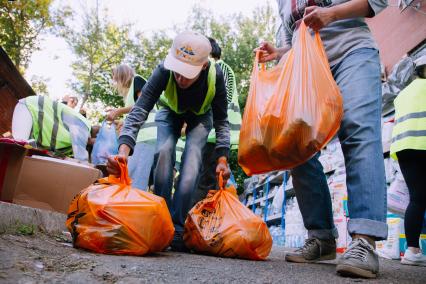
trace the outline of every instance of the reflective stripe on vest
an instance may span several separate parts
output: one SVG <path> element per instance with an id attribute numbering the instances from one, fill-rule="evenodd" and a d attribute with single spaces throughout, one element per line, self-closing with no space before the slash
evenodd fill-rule
<path id="1" fill-rule="evenodd" d="M 215 88 L 216 82 L 216 70 L 214 62 L 210 61 L 207 81 L 208 87 L 206 96 L 202 105 L 199 110 L 190 109 L 188 110 L 197 115 L 201 115 L 206 113 L 210 110 L 212 102 L 214 98 L 216 90 Z M 165 105 L 169 107 L 170 109 L 176 113 L 181 114 L 187 111 L 187 110 L 179 111 L 178 102 L 178 97 L 175 80 L 174 80 L 172 71 L 170 71 L 169 79 L 165 90 L 160 97 L 160 102 Z"/>
<path id="2" fill-rule="evenodd" d="M 426 150 L 426 79 L 416 79 L 404 89 L 400 93 L 394 101 L 395 107 L 395 123 L 392 135 L 392 142 L 390 150 L 391 157 L 397 160 L 396 153 L 405 149 Z"/>
<path id="3" fill-rule="evenodd" d="M 62 150 L 72 146 L 70 134 L 68 130 L 64 126 L 62 119 L 62 112 L 68 107 L 56 101 L 52 101 L 50 98 L 42 96 L 29 96 L 25 100 L 26 105 L 32 116 L 33 120 L 32 137 L 36 140 L 38 145 L 51 151 Z"/>
<path id="4" fill-rule="evenodd" d="M 147 119 L 139 131 L 137 137 L 136 142 L 142 142 L 152 144 L 156 144 L 157 134 L 157 128 L 155 122 L 155 115 L 158 108 L 155 104 L 154 107 L 150 112 Z M 134 79 L 133 79 L 127 95 L 125 103 L 125 107 L 130 107 L 135 104 L 134 95 Z M 135 77 L 139 77 L 146 81 L 146 79 L 139 75 L 135 75 Z"/>
<path id="5" fill-rule="evenodd" d="M 238 93 L 236 83 L 235 75 L 231 67 L 222 60 L 219 60 L 215 63 L 219 65 L 223 72 L 227 93 L 228 103 L 228 107 L 227 112 L 230 129 L 230 139 L 231 149 L 238 148 L 240 130 L 242 121 L 238 99 Z M 214 127 L 209 134 L 208 139 L 208 143 L 216 143 L 216 135 Z"/>

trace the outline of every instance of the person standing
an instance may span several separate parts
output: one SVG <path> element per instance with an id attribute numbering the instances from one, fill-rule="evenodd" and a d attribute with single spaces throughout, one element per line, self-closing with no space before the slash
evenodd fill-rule
<path id="1" fill-rule="evenodd" d="M 128 166 L 130 176 L 132 180 L 132 186 L 143 190 L 147 190 L 151 168 L 154 160 L 156 138 L 157 136 L 157 129 L 155 123 L 155 114 L 158 109 L 155 105 L 149 114 L 146 122 L 141 128 L 138 133 L 136 141 L 136 145 L 132 156 L 129 157 Z M 131 110 L 135 103 L 141 95 L 142 89 L 146 83 L 146 79 L 139 75 L 135 74 L 134 70 L 129 66 L 125 64 L 121 64 L 113 69 L 113 80 L 120 95 L 124 98 L 125 106 L 117 109 L 113 109 L 108 112 L 107 119 L 113 121 L 118 117 L 122 115 L 127 115 Z"/>
<path id="2" fill-rule="evenodd" d="M 222 172 L 225 180 L 229 178 L 230 174 L 227 163 L 230 144 L 229 139 L 229 124 L 227 116 L 227 102 L 225 85 L 221 68 L 208 59 L 211 48 L 210 43 L 207 38 L 198 33 L 188 31 L 178 34 L 174 39 L 169 52 L 163 63 L 159 64 L 142 90 L 142 96 L 137 101 L 125 121 L 119 139 L 119 150 L 118 159 L 124 162 L 133 150 L 138 130 L 145 123 L 149 113 L 157 102 L 162 107 L 156 114 L 157 133 L 156 158 L 154 173 L 154 192 L 158 195 L 164 197 L 171 213 L 175 228 L 175 235 L 171 245 L 173 250 L 182 251 L 186 250 L 183 239 L 184 224 L 188 213 L 192 205 L 192 197 L 197 184 L 202 161 L 202 152 L 207 140 L 210 130 L 214 125 L 216 132 L 216 175 Z M 172 199 L 173 173 L 175 164 L 176 146 L 177 141 L 181 134 L 183 123 L 187 123 L 186 137 L 179 177 L 175 192 Z M 110 156 L 107 167 L 111 174 L 118 175 L 120 171 L 117 161 Z"/>
<path id="3" fill-rule="evenodd" d="M 302 21 L 314 31 L 318 31 L 323 42 L 333 76 L 340 89 L 343 100 L 344 113 L 338 134 L 345 160 L 349 215 L 348 230 L 352 240 L 346 251 L 338 260 L 336 271 L 341 275 L 371 278 L 377 277 L 379 270 L 379 260 L 375 248 L 375 241 L 387 239 L 386 208 L 386 190 L 381 133 L 381 79 L 379 54 L 375 43 L 364 18 L 375 16 L 387 6 L 387 0 L 354 0 L 294 1 L 278 0 L 279 11 L 284 31 L 283 47 L 275 48 L 271 43 L 262 43 L 260 47 L 260 61 L 265 62 L 281 58 L 292 46 L 294 32 Z M 307 162 L 291 170 L 297 200 L 308 232 L 308 238 L 302 248 L 286 255 L 285 260 L 292 262 L 312 262 L 336 258 L 336 240 L 338 233 L 333 221 L 331 198 L 325 175 L 317 154 Z"/>
<path id="4" fill-rule="evenodd" d="M 419 78 L 416 79 L 400 92 L 394 101 L 395 109 L 395 125 L 393 130 L 392 141 L 390 151 L 391 157 L 397 160 L 404 178 L 407 184 L 410 199 L 405 213 L 404 224 L 407 242 L 407 246 L 404 256 L 401 260 L 402 264 L 426 266 L 426 257 L 419 248 L 419 239 L 421 232 L 426 209 L 426 182 L 424 176 L 426 172 L 426 54 L 415 61 L 416 67 Z"/>

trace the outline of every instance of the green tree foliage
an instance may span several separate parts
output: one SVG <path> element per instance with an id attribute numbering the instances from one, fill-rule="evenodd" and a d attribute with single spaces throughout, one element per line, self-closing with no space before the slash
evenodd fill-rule
<path id="1" fill-rule="evenodd" d="M 33 75 L 30 80 L 30 83 L 32 88 L 37 95 L 49 96 L 47 85 L 46 82 L 49 81 L 47 78 L 41 76 Z"/>
<path id="2" fill-rule="evenodd" d="M 137 44 L 133 46 L 132 58 L 129 63 L 136 71 L 140 75 L 147 79 L 149 78 L 152 72 L 155 68 L 166 56 L 169 50 L 172 43 L 172 39 L 163 31 L 157 31 L 152 34 L 149 38 L 145 37 L 141 34 L 137 35 L 138 40 Z"/>
<path id="3" fill-rule="evenodd" d="M 242 112 L 244 109 L 248 93 L 250 76 L 253 64 L 254 55 L 253 50 L 263 41 L 274 41 L 276 26 L 276 19 L 274 11 L 268 1 L 267 4 L 256 8 L 251 17 L 244 16 L 240 14 L 233 15 L 229 17 L 217 19 L 213 17 L 212 11 L 195 6 L 187 21 L 187 28 L 199 32 L 216 39 L 222 49 L 222 59 L 234 70 L 237 81 L 237 86 L 239 94 L 239 101 Z"/>
<path id="4" fill-rule="evenodd" d="M 87 101 L 92 102 L 102 101 L 105 105 L 118 107 L 123 105 L 123 100 L 113 90 L 111 84 L 111 76 L 112 68 L 122 62 L 125 58 L 129 50 L 133 50 L 133 43 L 129 36 L 130 32 L 130 25 L 119 26 L 109 21 L 107 10 L 103 10 L 103 13 L 99 13 L 99 9 L 97 5 L 94 9 L 86 8 L 81 17 L 81 25 L 77 26 L 72 23 L 76 22 L 71 18 L 64 22 L 62 27 L 58 32 L 66 41 L 75 55 L 76 59 L 72 64 L 73 73 L 74 79 L 71 85 L 74 91 L 82 96 L 82 107 Z"/>
<path id="5" fill-rule="evenodd" d="M 39 50 L 39 45 L 40 35 L 49 28 L 53 27 L 65 17 L 69 15 L 69 11 L 66 7 L 62 7 L 61 10 L 53 11 L 49 11 L 53 0 L 38 0 L 10 1 L 2 0 L 0 3 L 0 43 L 22 74 L 27 67 L 31 56 L 33 52 Z"/>

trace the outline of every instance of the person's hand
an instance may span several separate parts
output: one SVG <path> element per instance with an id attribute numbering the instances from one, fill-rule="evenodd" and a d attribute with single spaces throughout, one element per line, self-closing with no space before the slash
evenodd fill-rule
<path id="1" fill-rule="evenodd" d="M 220 157 L 218 160 L 216 168 L 216 178 L 218 179 L 221 172 L 222 172 L 223 181 L 223 185 L 219 185 L 220 187 L 224 187 L 226 184 L 228 179 L 229 179 L 231 174 L 230 170 L 228 166 L 227 159 L 226 157 Z"/>
<path id="2" fill-rule="evenodd" d="M 259 47 L 254 50 L 254 52 L 260 51 L 259 56 L 259 62 L 261 63 L 265 63 L 274 60 L 278 59 L 280 57 L 279 50 L 272 44 L 268 42 L 262 42 Z"/>
<path id="3" fill-rule="evenodd" d="M 130 152 L 130 147 L 124 144 L 120 145 L 120 146 L 118 155 L 114 156 L 113 155 L 108 157 L 107 162 L 107 170 L 109 174 L 119 177 L 121 173 L 121 171 L 119 166 L 119 162 L 126 163 L 127 163 L 127 159 Z M 114 158 L 118 156 L 118 161 Z"/>
<path id="4" fill-rule="evenodd" d="M 120 114 L 118 109 L 111 109 L 107 110 L 107 113 L 106 120 L 110 121 L 114 121 Z"/>
<path id="5" fill-rule="evenodd" d="M 127 163 L 127 157 L 123 155 L 119 155 L 113 156 L 114 155 L 107 157 L 107 170 L 110 175 L 113 175 L 119 177 L 121 173 L 120 167 L 119 166 L 119 162 L 125 163 L 126 161 Z M 114 158 L 117 157 L 118 157 L 118 161 Z"/>
<path id="6" fill-rule="evenodd" d="M 316 32 L 318 31 L 332 22 L 336 20 L 336 17 L 334 13 L 334 9 L 332 8 L 327 8 L 315 6 L 310 6 L 305 9 L 304 17 L 303 20 L 306 25 Z"/>

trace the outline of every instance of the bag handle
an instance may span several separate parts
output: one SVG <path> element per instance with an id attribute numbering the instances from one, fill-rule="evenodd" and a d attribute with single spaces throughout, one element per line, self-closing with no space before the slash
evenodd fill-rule
<path id="1" fill-rule="evenodd" d="M 263 63 L 259 63 L 260 54 L 261 51 L 259 50 L 257 50 L 255 56 L 254 64 L 253 65 L 253 69 L 258 70 L 259 70 L 259 64 L 260 64 L 260 69 L 261 71 L 265 71 L 266 69 L 265 64 Z"/>
<path id="2" fill-rule="evenodd" d="M 325 58 L 328 65 L 328 58 L 325 52 L 325 50 L 320 36 L 319 31 L 316 31 L 314 37 L 315 43 L 317 47 L 323 58 Z M 302 19 L 299 27 L 300 33 L 304 37 L 307 33 L 310 37 L 310 34 L 306 25 L 303 19 Z"/>
<path id="3" fill-rule="evenodd" d="M 218 178 L 218 182 L 219 190 L 224 190 L 225 185 L 224 184 L 223 175 L 223 171 L 220 171 Z"/>
<path id="4" fill-rule="evenodd" d="M 118 156 L 115 156 L 114 159 L 118 164 L 120 168 L 120 177 L 117 177 L 113 175 L 109 175 L 108 177 L 104 178 L 98 180 L 99 183 L 106 184 L 118 184 L 131 185 L 131 179 L 129 176 L 128 172 L 127 161 L 123 162 L 119 160 Z"/>

